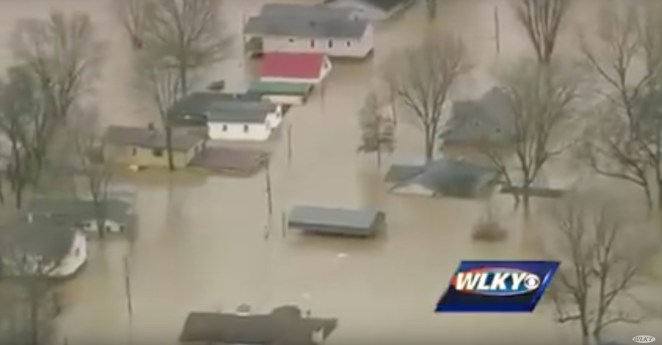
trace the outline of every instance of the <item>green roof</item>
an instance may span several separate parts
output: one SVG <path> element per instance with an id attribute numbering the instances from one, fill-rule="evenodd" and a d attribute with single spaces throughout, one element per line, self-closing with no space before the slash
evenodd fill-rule
<path id="1" fill-rule="evenodd" d="M 287 95 L 299 95 L 304 96 L 308 94 L 312 88 L 312 84 L 298 83 L 272 82 L 265 82 L 258 81 L 251 83 L 248 92 L 257 94 L 266 95 L 272 95 L 276 94 Z"/>

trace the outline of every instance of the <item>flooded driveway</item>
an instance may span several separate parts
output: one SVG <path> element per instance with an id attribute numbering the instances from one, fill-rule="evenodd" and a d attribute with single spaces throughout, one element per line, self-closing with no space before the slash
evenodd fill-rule
<path id="1" fill-rule="evenodd" d="M 527 257 L 521 252 L 516 231 L 508 242 L 495 245 L 474 244 L 470 237 L 471 227 L 484 210 L 483 202 L 420 199 L 385 195 L 373 158 L 355 153 L 359 136 L 356 115 L 380 60 L 393 48 L 415 41 L 425 27 L 423 8 L 415 6 L 402 16 L 377 28 L 375 56 L 363 62 L 337 62 L 322 94 L 319 89 L 306 106 L 292 108 L 289 117 L 292 127 L 293 160 L 288 161 L 286 139 L 276 145 L 271 171 L 275 211 L 270 220 L 267 214 L 265 176 L 261 173 L 249 179 L 208 177 L 180 172 L 170 175 L 153 171 L 141 172 L 121 182 L 134 192 L 140 217 L 138 238 L 131 244 L 115 241 L 91 245 L 93 251 L 85 271 L 62 288 L 68 308 L 60 320 L 62 337 L 66 337 L 69 345 L 128 341 L 129 337 L 140 343 L 176 344 L 185 317 L 189 311 L 235 310 L 242 302 L 264 312 L 283 304 L 296 304 L 318 316 L 339 318 L 339 329 L 329 337 L 328 345 L 365 344 L 375 340 L 392 344 L 471 343 L 509 344 L 523 339 L 535 344 L 572 342 L 575 329 L 558 327 L 544 306 L 534 314 L 514 315 L 434 315 L 433 309 L 452 272 L 461 259 L 514 259 Z M 97 90 L 103 121 L 109 124 L 145 124 L 158 118 L 132 96 L 128 45 L 119 26 L 113 21 L 107 0 L 1 0 L 0 16 L 7 30 L 18 17 L 47 15 L 49 8 L 87 11 L 93 16 L 99 36 L 109 43 L 106 62 Z M 439 26 L 459 29 L 467 41 L 476 70 L 462 85 L 456 97 L 478 95 L 496 62 L 530 52 L 522 32 L 515 26 L 508 3 L 500 0 L 447 0 L 440 8 Z M 388 235 L 372 240 L 300 237 L 295 233 L 282 234 L 281 214 L 295 204 L 315 204 L 333 206 L 377 206 L 387 211 Z M 226 79 L 229 88 L 240 88 L 246 81 L 247 67 L 239 52 L 216 69 L 215 79 Z M 225 1 L 229 28 L 238 33 L 242 18 L 257 11 L 265 0 Z M 416 129 L 403 123 L 399 127 L 396 156 L 407 156 L 421 152 L 422 141 Z M 133 316 L 128 317 L 124 262 L 129 261 Z M 500 20 L 500 54 L 495 53 L 494 10 L 498 5 Z M 7 49 L 0 53 L 0 61 L 8 62 Z M 496 200 L 509 206 L 511 200 Z M 6 31 L 0 42 L 7 43 Z"/>

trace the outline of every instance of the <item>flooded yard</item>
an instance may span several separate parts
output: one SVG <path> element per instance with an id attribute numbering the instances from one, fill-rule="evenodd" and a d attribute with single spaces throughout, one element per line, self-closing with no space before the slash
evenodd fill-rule
<path id="1" fill-rule="evenodd" d="M 426 25 L 423 6 L 414 6 L 402 15 L 376 28 L 375 55 L 362 62 L 337 61 L 323 90 L 317 89 L 306 105 L 292 108 L 287 117 L 292 127 L 292 157 L 289 161 L 285 137 L 275 144 L 271 167 L 274 213 L 268 217 L 264 171 L 250 178 L 227 178 L 177 172 L 143 171 L 121 179 L 122 187 L 134 191 L 139 215 L 138 236 L 133 244 L 120 241 L 92 242 L 89 262 L 79 276 L 61 286 L 67 309 L 59 320 L 60 334 L 70 345 L 127 342 L 132 338 L 135 343 L 176 344 L 186 315 L 192 311 L 230 311 L 247 302 L 256 311 L 267 311 L 284 304 L 295 304 L 317 316 L 339 318 L 339 327 L 329 338 L 328 345 L 367 344 L 373 341 L 385 344 L 511 344 L 519 341 L 534 344 L 574 343 L 575 328 L 557 326 L 549 308 L 542 306 L 533 314 L 509 315 L 450 315 L 433 313 L 434 307 L 461 259 L 509 259 L 532 258 L 521 249 L 517 222 L 512 222 L 508 241 L 498 244 L 478 244 L 471 241 L 471 227 L 485 212 L 486 202 L 410 197 L 387 195 L 372 156 L 357 154 L 359 131 L 356 116 L 381 60 L 394 48 L 416 41 Z M 45 15 L 52 9 L 89 12 L 101 38 L 107 42 L 106 62 L 96 91 L 104 124 L 146 124 L 159 118 L 133 96 L 128 43 L 111 14 L 109 0 L 0 0 L 0 18 L 5 25 L 0 33 L 0 46 L 8 42 L 9 30 L 18 18 Z M 455 98 L 480 95 L 497 62 L 531 53 L 523 32 L 517 27 L 507 1 L 483 0 L 445 0 L 439 8 L 439 26 L 453 29 L 465 37 L 476 70 L 460 86 Z M 300 204 L 353 207 L 377 207 L 386 211 L 388 228 L 385 235 L 369 240 L 304 236 L 282 231 L 281 214 Z M 216 68 L 212 79 L 225 79 L 230 90 L 244 87 L 249 71 L 237 44 L 237 53 Z M 422 152 L 422 140 L 418 130 L 404 121 L 397 128 L 397 148 L 392 158 L 408 157 Z M 258 10 L 265 0 L 229 0 L 224 2 L 228 28 L 239 33 L 243 17 Z M 128 315 L 124 260 L 128 260 L 133 316 Z M 500 22 L 500 54 L 496 54 L 494 11 L 498 7 Z M 626 340 L 637 334 L 651 334 L 654 324 L 645 324 L 640 332 L 624 331 Z M 498 197 L 495 202 L 510 210 L 511 199 Z M 10 61 L 8 48 L 0 51 L 1 63 Z"/>

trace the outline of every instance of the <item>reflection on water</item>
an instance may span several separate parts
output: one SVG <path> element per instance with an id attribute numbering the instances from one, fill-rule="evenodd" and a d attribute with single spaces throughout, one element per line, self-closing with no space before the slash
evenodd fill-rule
<path id="1" fill-rule="evenodd" d="M 451 272 L 462 258 L 521 258 L 515 236 L 504 244 L 489 246 L 470 242 L 471 225 L 485 212 L 485 203 L 387 196 L 376 169 L 373 156 L 357 155 L 358 130 L 356 115 L 376 68 L 390 49 L 413 42 L 426 27 L 423 9 L 416 6 L 393 22 L 378 25 L 375 55 L 363 63 L 337 62 L 326 86 L 313 97 L 308 105 L 291 110 L 293 153 L 288 165 L 286 139 L 277 144 L 271 169 L 275 214 L 268 220 L 263 173 L 249 179 L 209 177 L 179 172 L 172 176 L 156 171 L 141 172 L 122 179 L 132 181 L 140 217 L 138 236 L 130 252 L 127 244 L 115 241 L 92 247 L 90 262 L 81 276 L 67 283 L 63 290 L 69 307 L 61 320 L 62 334 L 72 344 L 126 341 L 130 327 L 126 304 L 124 258 L 130 254 L 130 276 L 134 313 L 132 321 L 134 339 L 152 340 L 161 344 L 175 344 L 186 314 L 193 310 L 232 310 L 246 302 L 256 310 L 270 310 L 275 306 L 293 302 L 316 315 L 338 317 L 341 325 L 329 340 L 329 345 L 358 343 L 376 339 L 389 339 L 404 344 L 424 344 L 435 338 L 439 342 L 513 340 L 566 339 L 545 310 L 532 315 L 436 315 L 431 312 Z M 158 120 L 131 96 L 127 43 L 108 12 L 108 2 L 83 0 L 0 1 L 0 18 L 7 30 L 18 17 L 44 15 L 50 7 L 65 10 L 90 11 L 101 35 L 112 46 L 98 89 L 104 123 L 141 124 Z M 515 27 L 508 2 L 493 0 L 448 0 L 438 9 L 441 28 L 456 28 L 465 36 L 476 70 L 461 86 L 458 95 L 474 95 L 493 69 L 494 63 L 529 52 L 522 33 Z M 364 240 L 301 236 L 295 233 L 282 234 L 281 214 L 295 204 L 317 204 L 378 208 L 387 211 L 388 232 L 376 240 Z M 245 83 L 245 64 L 238 53 L 211 73 L 215 79 L 225 79 L 230 90 Z M 229 27 L 237 33 L 243 16 L 257 10 L 265 0 L 237 1 L 225 1 Z M 421 152 L 422 139 L 404 122 L 399 126 L 396 156 L 404 157 Z M 496 5 L 500 14 L 501 53 L 496 55 L 493 18 Z M 496 202 L 510 208 L 510 199 L 500 198 Z M 0 60 L 8 62 L 7 50 L 3 50 Z M 8 33 L 3 32 L 0 43 L 6 43 Z"/>

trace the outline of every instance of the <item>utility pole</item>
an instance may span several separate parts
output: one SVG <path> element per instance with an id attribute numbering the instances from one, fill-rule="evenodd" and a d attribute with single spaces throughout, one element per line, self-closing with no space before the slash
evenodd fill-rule
<path id="1" fill-rule="evenodd" d="M 132 340 L 133 338 L 133 308 L 131 287 L 130 272 L 129 262 L 128 257 L 125 256 L 124 261 L 124 269 L 125 287 L 125 291 L 127 306 L 128 320 L 129 324 L 128 335 L 129 344 L 133 344 Z"/>
<path id="2" fill-rule="evenodd" d="M 270 158 L 267 158 L 265 162 L 265 169 L 266 189 L 267 197 L 268 215 L 270 219 L 273 213 L 272 196 L 271 180 L 270 173 Z"/>
<path id="3" fill-rule="evenodd" d="M 495 29 L 494 27 L 495 33 L 495 37 L 496 51 L 498 55 L 500 52 L 500 22 L 499 18 L 498 5 L 494 7 L 494 21 Z"/>

